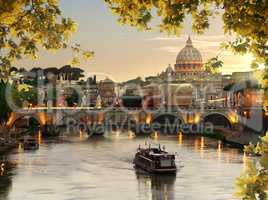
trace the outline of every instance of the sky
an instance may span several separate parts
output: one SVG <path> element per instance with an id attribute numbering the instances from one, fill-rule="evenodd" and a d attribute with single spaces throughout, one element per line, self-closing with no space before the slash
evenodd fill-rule
<path id="1" fill-rule="evenodd" d="M 187 17 L 181 36 L 177 37 L 173 36 L 169 37 L 157 30 L 148 32 L 139 31 L 135 28 L 127 26 L 122 26 L 117 23 L 117 17 L 112 15 L 103 0 L 61 0 L 61 8 L 65 16 L 71 16 L 78 24 L 78 30 L 73 36 L 70 43 L 80 43 L 83 49 L 89 49 L 94 51 L 95 55 L 91 61 L 83 61 L 80 66 L 85 72 L 86 77 L 96 73 L 99 79 L 107 77 L 117 82 L 123 81 L 134 78 L 155 75 L 162 72 L 169 64 L 174 65 L 176 60 L 176 56 L 185 45 L 188 35 L 190 35 L 192 39 L 194 47 L 200 51 L 203 57 L 204 62 L 208 59 L 214 56 L 219 55 L 224 62 L 223 73 L 231 73 L 235 71 L 249 71 L 252 58 L 250 55 L 242 56 L 234 56 L 232 52 L 219 50 L 220 43 L 229 39 L 223 34 L 222 23 L 220 16 L 211 20 L 211 26 L 209 31 L 202 35 L 196 35 L 191 30 L 191 17 Z M 46 52 L 41 50 L 39 59 L 34 61 L 29 59 L 25 59 L 16 63 L 17 67 L 23 67 L 27 69 L 34 67 L 60 67 L 69 63 L 71 59 L 71 52 L 63 49 L 56 53 Z"/>

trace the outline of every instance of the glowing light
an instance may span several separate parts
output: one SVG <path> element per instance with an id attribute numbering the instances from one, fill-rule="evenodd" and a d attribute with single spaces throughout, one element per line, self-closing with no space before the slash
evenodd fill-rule
<path id="1" fill-rule="evenodd" d="M 158 138 L 158 132 L 155 131 L 153 137 L 156 141 Z"/>
<path id="2" fill-rule="evenodd" d="M 18 152 L 22 152 L 23 150 L 23 144 L 21 143 L 19 143 L 18 148 Z"/>
<path id="3" fill-rule="evenodd" d="M 116 133 L 115 137 L 118 138 L 120 137 L 120 131 L 116 131 Z"/>
<path id="4" fill-rule="evenodd" d="M 81 129 L 79 132 L 79 136 L 80 140 L 83 140 L 84 139 L 84 135 Z"/>
<path id="5" fill-rule="evenodd" d="M 229 113 L 229 118 L 231 123 L 234 124 L 238 122 L 238 118 L 236 114 L 237 113 L 231 113 L 230 115 Z"/>
<path id="6" fill-rule="evenodd" d="M 47 121 L 47 118 L 45 113 L 43 112 L 39 112 L 38 114 L 41 125 L 45 125 Z"/>
<path id="7" fill-rule="evenodd" d="M 243 170 L 246 170 L 247 169 L 247 165 L 248 161 L 247 155 L 244 151 L 243 160 Z"/>
<path id="8" fill-rule="evenodd" d="M 96 107 L 97 109 L 101 109 L 102 107 L 102 100 L 99 94 L 96 101 Z"/>
<path id="9" fill-rule="evenodd" d="M 200 115 L 198 114 L 195 115 L 194 123 L 198 124 L 200 121 Z"/>
<path id="10" fill-rule="evenodd" d="M 164 184 L 164 200 L 168 200 L 168 193 L 167 184 Z"/>
<path id="11" fill-rule="evenodd" d="M 7 122 L 7 126 L 9 126 L 10 127 L 13 123 L 15 119 L 16 115 L 16 114 L 12 112 Z"/>
<path id="12" fill-rule="evenodd" d="M 190 124 L 194 123 L 194 115 L 192 114 L 188 114 L 188 118 L 187 122 Z"/>
<path id="13" fill-rule="evenodd" d="M 221 161 L 222 145 L 222 142 L 220 141 L 218 141 L 218 147 L 217 151 L 218 155 L 218 161 Z"/>
<path id="14" fill-rule="evenodd" d="M 152 114 L 150 113 L 148 113 L 146 117 L 146 123 L 149 124 L 151 123 L 152 119 Z"/>
<path id="15" fill-rule="evenodd" d="M 204 144 L 205 142 L 204 137 L 201 137 L 200 151 L 200 155 L 202 159 L 204 156 Z"/>
<path id="16" fill-rule="evenodd" d="M 0 167 L 1 172 L 1 176 L 4 176 L 5 168 L 5 163 L 1 163 L 1 169 Z"/>
<path id="17" fill-rule="evenodd" d="M 199 143 L 198 139 L 195 139 L 194 144 L 194 148 L 197 152 L 199 148 Z"/>
<path id="18" fill-rule="evenodd" d="M 98 116 L 98 124 L 102 124 L 104 120 L 104 113 L 99 113 Z"/>
<path id="19" fill-rule="evenodd" d="M 80 130 L 79 133 L 79 137 L 80 141 L 83 141 L 89 137 L 87 135 L 84 131 Z"/>
<path id="20" fill-rule="evenodd" d="M 129 131 L 128 134 L 128 138 L 131 139 L 135 138 L 135 134 L 131 131 Z"/>
<path id="21" fill-rule="evenodd" d="M 39 145 L 42 144 L 42 133 L 40 129 L 38 132 L 38 143 Z"/>
<path id="22" fill-rule="evenodd" d="M 181 145 L 183 144 L 183 136 L 182 132 L 179 132 L 178 141 L 180 146 Z"/>

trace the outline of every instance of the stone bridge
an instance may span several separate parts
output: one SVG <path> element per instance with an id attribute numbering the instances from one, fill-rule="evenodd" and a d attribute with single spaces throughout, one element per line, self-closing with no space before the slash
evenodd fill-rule
<path id="1" fill-rule="evenodd" d="M 8 122 L 8 126 L 11 128 L 22 120 L 32 119 L 39 123 L 41 127 L 48 126 L 56 126 L 65 125 L 69 123 L 82 123 L 87 125 L 94 124 L 102 125 L 105 124 L 111 124 L 124 125 L 129 123 L 134 124 L 145 124 L 150 125 L 154 123 L 157 123 L 163 126 L 167 123 L 185 125 L 200 125 L 206 123 L 211 123 L 215 127 L 228 129 L 232 130 L 238 122 L 238 117 L 235 111 L 224 109 L 206 109 L 202 111 L 197 109 L 179 110 L 169 110 L 165 109 L 159 110 L 123 110 L 119 108 L 109 109 L 96 109 L 83 107 L 69 108 L 53 107 L 51 108 L 39 108 L 23 109 L 17 112 L 12 113 Z"/>

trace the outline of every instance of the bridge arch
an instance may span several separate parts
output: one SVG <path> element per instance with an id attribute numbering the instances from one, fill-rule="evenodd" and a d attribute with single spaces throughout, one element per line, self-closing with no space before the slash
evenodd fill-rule
<path id="1" fill-rule="evenodd" d="M 36 126 L 34 127 L 38 126 L 41 127 L 42 125 L 42 123 L 40 119 L 37 115 L 17 115 L 19 116 L 15 116 L 12 120 L 8 126 L 10 127 L 8 128 L 12 128 L 17 125 L 18 125 L 18 123 L 23 121 L 24 120 L 28 120 L 27 125 L 32 126 Z"/>
<path id="2" fill-rule="evenodd" d="M 175 122 L 185 123 L 183 118 L 182 117 L 182 116 L 176 114 L 170 113 L 161 113 L 154 115 L 152 120 L 152 124 L 154 122 L 160 122 L 166 119 L 169 119 L 170 122 L 174 122 L 177 123 Z"/>
<path id="3" fill-rule="evenodd" d="M 105 126 L 112 126 L 114 128 L 119 129 L 124 127 L 127 126 L 129 120 L 130 120 L 133 122 L 135 120 L 131 119 L 127 112 L 123 111 L 124 110 L 116 111 L 112 110 L 110 111 L 106 111 L 104 114 L 104 122 Z"/>
<path id="4" fill-rule="evenodd" d="M 178 133 L 179 130 L 181 125 L 185 124 L 185 123 L 182 117 L 179 115 L 171 113 L 158 113 L 160 114 L 154 115 L 152 121 L 152 126 L 155 127 L 160 127 L 156 130 L 158 130 L 163 133 Z"/>
<path id="5" fill-rule="evenodd" d="M 215 127 L 213 128 L 220 129 L 232 129 L 233 127 L 231 118 L 226 114 L 218 112 L 213 112 L 211 113 L 206 114 L 202 117 L 202 121 L 205 125 L 206 123 L 210 123 Z"/>
<path id="6" fill-rule="evenodd" d="M 62 112 L 56 119 L 55 121 L 54 119 L 54 124 L 57 126 L 64 126 L 70 124 L 68 123 L 81 124 L 86 124 L 90 123 L 92 119 L 91 120 L 92 116 L 90 114 L 84 111 L 80 111 L 74 114 L 70 114 Z"/>

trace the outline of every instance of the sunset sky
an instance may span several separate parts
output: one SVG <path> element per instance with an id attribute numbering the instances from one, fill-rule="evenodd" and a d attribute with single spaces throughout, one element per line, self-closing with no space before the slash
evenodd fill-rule
<path id="1" fill-rule="evenodd" d="M 61 5 L 64 15 L 72 17 L 79 25 L 77 33 L 75 33 L 71 41 L 80 43 L 84 49 L 91 49 L 95 51 L 95 55 L 93 59 L 82 63 L 80 67 L 86 71 L 86 76 L 93 74 L 98 74 L 99 78 L 107 76 L 116 81 L 122 81 L 140 76 L 143 77 L 159 73 L 165 69 L 170 64 L 174 65 L 178 52 L 184 47 L 186 39 L 190 35 L 196 48 L 200 50 L 204 61 L 208 58 L 212 57 L 220 53 L 220 58 L 224 60 L 224 64 L 223 73 L 229 73 L 236 71 L 248 71 L 250 67 L 251 56 L 235 56 L 230 52 L 219 52 L 219 44 L 227 38 L 223 34 L 221 18 L 212 19 L 210 30 L 203 35 L 199 36 L 191 32 L 191 17 L 187 18 L 184 29 L 180 37 L 169 37 L 156 31 L 152 32 L 141 32 L 134 28 L 127 26 L 121 26 L 116 22 L 116 17 L 112 15 L 102 0 L 61 0 Z M 24 67 L 28 69 L 34 67 L 60 67 L 69 63 L 71 56 L 70 51 L 61 51 L 57 53 L 49 53 L 41 51 L 40 59 L 36 61 L 28 60 L 24 60 L 17 63 L 17 67 Z"/>

